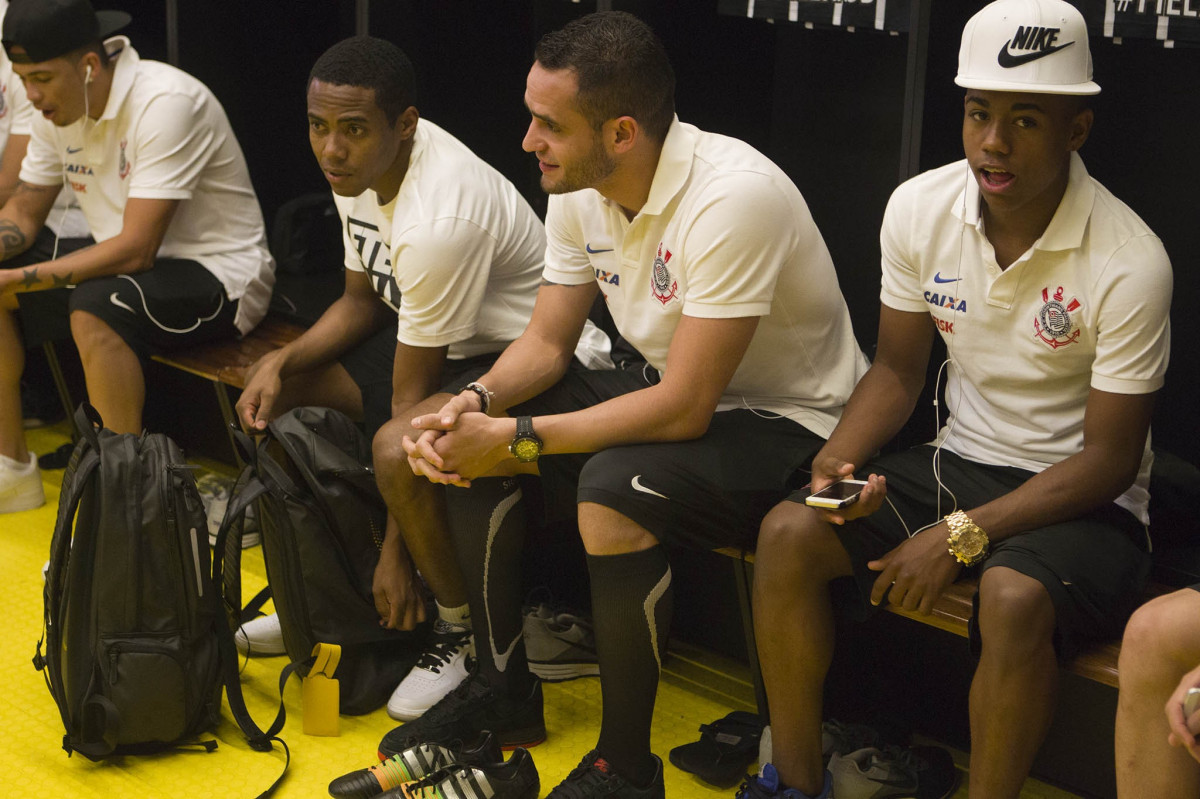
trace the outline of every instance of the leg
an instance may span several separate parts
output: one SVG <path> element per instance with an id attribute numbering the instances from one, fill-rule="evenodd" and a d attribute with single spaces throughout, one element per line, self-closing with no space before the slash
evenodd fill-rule
<path id="1" fill-rule="evenodd" d="M 29 457 L 24 438 L 21 409 L 20 378 L 24 369 L 25 359 L 24 348 L 13 311 L 8 307 L 0 307 L 0 456 L 5 456 L 21 463 L 27 462 Z"/>
<path id="2" fill-rule="evenodd" d="M 604 505 L 583 501 L 579 506 L 579 528 L 587 554 L 603 703 L 603 717 L 596 750 L 617 773 L 635 785 L 649 785 L 659 769 L 650 749 L 650 731 L 662 656 L 665 651 L 672 610 L 671 572 L 664 552 L 654 535 L 622 514 Z"/>
<path id="3" fill-rule="evenodd" d="M 441 408 L 450 397 L 444 394 L 439 394 L 419 404 L 403 419 L 394 419 L 383 426 L 373 440 L 374 460 L 378 483 L 389 510 L 389 528 L 394 522 L 413 562 L 428 584 L 438 602 L 448 608 L 467 604 L 467 594 L 446 523 L 445 491 L 442 487 L 414 474 L 409 467 L 401 442 L 404 435 L 416 438 L 416 432 L 408 425 L 409 418 Z"/>
<path id="4" fill-rule="evenodd" d="M 70 317 L 72 334 L 80 353 L 90 402 L 99 412 L 107 427 L 115 432 L 139 434 L 142 429 L 142 414 L 145 398 L 145 383 L 141 365 L 137 355 L 121 336 L 101 319 L 85 311 L 73 311 Z"/>
<path id="5" fill-rule="evenodd" d="M 980 580 L 978 622 L 982 644 L 981 658 L 972 683 L 969 700 L 972 747 L 969 781 L 971 797 L 1017 797 L 1053 718 L 1058 682 L 1058 666 L 1053 641 L 1056 613 L 1050 597 L 1040 581 L 1007 567 L 988 568 Z"/>
<path id="6" fill-rule="evenodd" d="M 757 636 L 758 654 L 771 710 L 773 761 L 782 783 L 816 796 L 822 791 L 824 776 L 821 741 L 822 696 L 825 677 L 831 661 L 834 643 L 834 626 L 828 584 L 833 578 L 852 574 L 851 559 L 828 524 L 806 506 L 791 501 L 781 503 L 764 519 L 758 538 L 753 591 L 754 616 L 770 620 L 771 630 Z"/>
<path id="7" fill-rule="evenodd" d="M 1152 796 L 1164 799 L 1200 796 L 1200 766 L 1185 749 L 1167 743 L 1168 728 L 1163 708 L 1185 673 L 1195 668 L 1200 661 L 1200 592 L 1189 588 L 1152 600 L 1134 614 L 1125 631 L 1119 662 L 1120 691 L 1115 735 L 1118 796 L 1130 798 Z"/>

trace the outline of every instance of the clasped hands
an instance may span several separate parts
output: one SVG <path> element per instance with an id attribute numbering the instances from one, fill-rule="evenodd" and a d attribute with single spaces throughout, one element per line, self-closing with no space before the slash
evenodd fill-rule
<path id="1" fill-rule="evenodd" d="M 510 418 L 494 418 L 478 411 L 478 400 L 460 393 L 436 412 L 416 417 L 412 421 L 412 427 L 423 432 L 415 439 L 405 435 L 402 441 L 410 467 L 416 475 L 425 477 L 435 483 L 469 487 L 471 479 L 487 474 L 498 464 L 510 456 L 508 445 L 515 433 L 515 421 Z"/>

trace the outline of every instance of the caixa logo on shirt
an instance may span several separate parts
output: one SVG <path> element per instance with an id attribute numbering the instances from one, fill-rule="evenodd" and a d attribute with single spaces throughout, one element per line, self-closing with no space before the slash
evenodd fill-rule
<path id="1" fill-rule="evenodd" d="M 1081 303 L 1073 297 L 1069 300 L 1064 301 L 1065 296 L 1063 287 L 1059 286 L 1052 296 L 1047 286 L 1041 290 L 1043 305 L 1034 318 L 1033 323 L 1036 336 L 1054 350 L 1078 341 L 1081 331 L 1072 321 L 1071 314 L 1081 307 Z"/>

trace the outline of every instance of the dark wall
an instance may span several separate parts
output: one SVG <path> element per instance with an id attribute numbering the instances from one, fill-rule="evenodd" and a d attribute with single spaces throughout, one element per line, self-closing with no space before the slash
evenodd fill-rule
<path id="1" fill-rule="evenodd" d="M 907 37 L 868 31 L 825 30 L 717 15 L 717 0 L 614 0 L 614 6 L 645 18 L 662 37 L 678 72 L 677 105 L 680 117 L 703 128 L 743 138 L 775 159 L 800 186 L 833 254 L 860 341 L 869 352 L 874 342 L 878 310 L 878 228 L 888 195 L 898 181 Z M 1200 382 L 1200 355 L 1192 344 L 1200 324 L 1189 308 L 1200 292 L 1193 254 L 1200 250 L 1200 226 L 1187 198 L 1200 169 L 1200 156 L 1190 137 L 1200 124 L 1200 112 L 1191 97 L 1200 68 L 1200 49 L 1165 49 L 1155 42 L 1093 40 L 1096 79 L 1105 89 L 1095 102 L 1097 122 L 1083 155 L 1091 173 L 1138 212 L 1162 238 L 1176 268 L 1173 361 L 1155 418 L 1156 444 L 1194 462 L 1200 458 L 1200 425 L 1190 410 Z M 281 203 L 300 193 L 326 189 L 309 153 L 304 128 L 304 82 L 312 62 L 328 45 L 354 32 L 354 2 L 249 3 L 232 0 L 180 0 L 180 65 L 209 84 L 225 106 L 244 149 L 268 221 Z M 528 118 L 522 104 L 524 80 L 538 36 L 596 8 L 594 3 L 542 0 L 497 3 L 480 0 L 374 0 L 369 4 L 371 33 L 394 40 L 410 54 L 419 72 L 422 114 L 447 128 L 512 179 L 538 210 L 545 208 L 533 158 L 519 149 Z M 966 18 L 984 3 L 933 0 L 920 157 L 922 169 L 960 158 L 961 91 L 953 84 L 959 35 Z M 130 11 L 135 19 L 128 33 L 146 57 L 166 58 L 165 5 L 161 0 L 124 0 L 110 4 Z"/>

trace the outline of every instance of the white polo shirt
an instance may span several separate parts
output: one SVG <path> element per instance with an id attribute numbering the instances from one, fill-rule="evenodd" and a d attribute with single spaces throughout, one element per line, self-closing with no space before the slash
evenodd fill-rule
<path id="1" fill-rule="evenodd" d="M 5 51 L 0 47 L 0 154 L 4 151 L 10 135 L 20 135 L 29 136 L 34 110 L 28 100 L 21 79 L 15 74 Z M 87 223 L 69 186 L 63 181 L 63 185 L 46 220 L 46 226 L 60 238 L 84 238 L 90 235 Z M 8 0 L 0 0 L 0 26 L 8 7 Z"/>
<path id="2" fill-rule="evenodd" d="M 1082 450 L 1085 409 L 1090 388 L 1118 394 L 1146 394 L 1160 389 L 1170 356 L 1169 316 L 1172 288 L 1171 266 L 1161 242 L 1134 212 L 1089 176 L 1079 155 L 1072 154 L 1068 187 L 1058 209 L 1042 237 L 1012 265 L 1001 271 L 984 231 L 978 186 L 965 160 L 927 172 L 904 183 L 892 194 L 882 226 L 882 303 L 901 311 L 930 313 L 953 359 L 945 394 L 951 416 L 937 436 L 949 450 L 974 461 L 1040 471 Z M 1152 460 L 1148 436 L 1138 479 L 1116 502 L 1147 522 L 1149 471 Z"/>
<path id="3" fill-rule="evenodd" d="M 266 245 L 264 221 L 241 150 L 219 102 L 201 82 L 168 64 L 141 60 L 126 38 L 120 35 L 104 42 L 117 63 L 108 102 L 99 121 L 85 117 L 62 129 L 39 115 L 33 119 L 31 144 L 21 171 L 21 180 L 36 185 L 60 184 L 65 172 L 97 242 L 112 238 L 121 232 L 126 201 L 131 198 L 180 200 L 157 257 L 189 259 L 200 263 L 221 281 L 230 300 L 241 300 L 235 322 L 240 332 L 248 333 L 266 312 L 274 279 L 274 263 Z"/>
<path id="4" fill-rule="evenodd" d="M 545 278 L 553 282 L 574 285 L 596 280 L 620 333 L 660 372 L 664 371 L 670 342 L 683 315 L 699 318 L 761 317 L 756 332 L 717 409 L 746 407 L 784 414 L 822 437 L 828 437 L 867 362 L 856 344 L 831 257 L 798 189 L 778 166 L 742 141 L 702 131 L 674 120 L 666 137 L 646 204 L 630 222 L 619 207 L 591 189 L 549 197 Z"/>
<path id="5" fill-rule="evenodd" d="M 449 133 L 424 118 L 418 122 L 408 168 L 396 197 L 382 207 L 373 189 L 352 198 L 333 195 L 343 224 L 346 269 L 366 273 L 378 293 L 398 314 L 398 341 L 414 347 L 448 347 L 447 358 L 458 359 L 500 351 L 523 332 L 531 315 L 541 276 L 545 231 L 534 211 L 510 182 Z M 607 338 L 589 326 L 581 359 L 591 367 L 607 361 Z"/>

